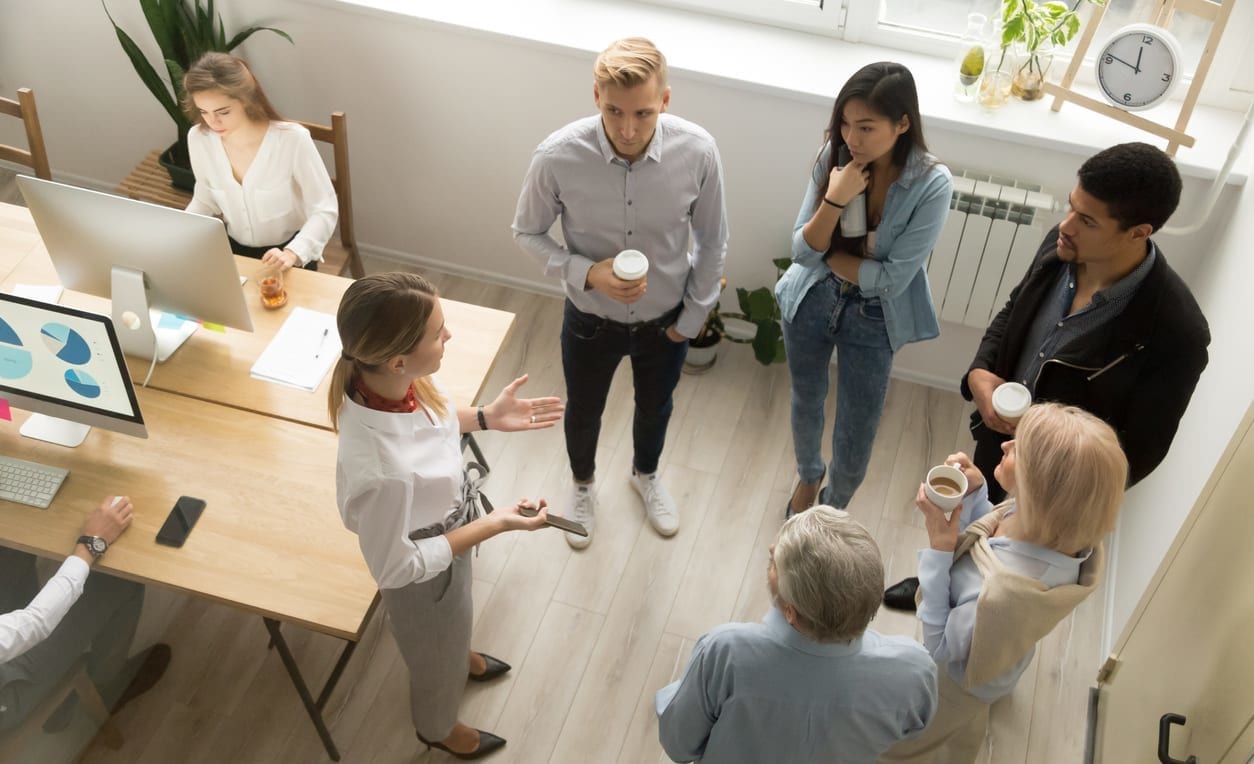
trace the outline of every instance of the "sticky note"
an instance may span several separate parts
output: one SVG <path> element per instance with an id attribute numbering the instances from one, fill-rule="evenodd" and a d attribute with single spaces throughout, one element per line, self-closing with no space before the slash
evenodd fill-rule
<path id="1" fill-rule="evenodd" d="M 202 322 L 202 326 L 206 329 L 212 331 L 221 333 L 225 333 L 225 328 L 223 325 L 206 322 Z"/>
<path id="2" fill-rule="evenodd" d="M 0 398 L 0 419 L 7 421 L 11 421 L 12 418 L 10 408 L 9 402 L 5 399 Z"/>
<path id="3" fill-rule="evenodd" d="M 179 329 L 184 322 L 184 319 L 178 315 L 167 312 L 161 312 L 161 316 L 159 320 L 157 328 L 164 329 Z"/>

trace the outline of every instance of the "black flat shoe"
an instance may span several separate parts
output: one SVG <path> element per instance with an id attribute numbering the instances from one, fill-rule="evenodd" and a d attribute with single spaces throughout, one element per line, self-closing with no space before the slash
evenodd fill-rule
<path id="1" fill-rule="evenodd" d="M 792 510 L 792 500 L 798 489 L 802 484 L 799 480 L 792 493 L 786 501 L 784 516 L 786 520 L 799 513 Z M 821 498 L 823 478 L 820 478 L 816 492 L 814 502 L 809 506 L 814 506 L 821 502 Z"/>
<path id="2" fill-rule="evenodd" d="M 883 602 L 886 607 L 897 610 L 909 612 L 916 612 L 916 597 L 919 587 L 919 579 L 915 577 L 909 577 L 886 589 L 883 598 Z"/>
<path id="3" fill-rule="evenodd" d="M 481 682 L 485 682 L 490 681 L 510 671 L 512 667 L 508 664 L 494 657 L 483 653 L 478 654 L 485 659 L 486 666 L 485 670 L 479 674 L 468 673 L 468 679 L 472 681 Z"/>
<path id="4" fill-rule="evenodd" d="M 426 745 L 428 750 L 433 748 L 443 751 L 460 760 L 476 760 L 486 757 L 505 746 L 506 740 L 491 733 L 481 730 L 476 730 L 479 734 L 479 745 L 474 751 L 467 753 L 454 752 L 441 742 L 427 741 L 420 733 L 416 733 L 418 740 Z"/>

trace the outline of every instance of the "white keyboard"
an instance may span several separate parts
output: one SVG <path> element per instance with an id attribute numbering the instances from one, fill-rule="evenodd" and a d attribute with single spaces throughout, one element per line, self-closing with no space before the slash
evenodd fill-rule
<path id="1" fill-rule="evenodd" d="M 47 508 L 70 471 L 65 469 L 12 458 L 0 455 L 0 500 L 6 500 L 41 508 Z"/>

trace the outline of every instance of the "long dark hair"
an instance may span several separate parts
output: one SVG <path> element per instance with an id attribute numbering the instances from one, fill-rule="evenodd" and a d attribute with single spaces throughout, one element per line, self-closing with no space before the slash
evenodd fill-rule
<path id="1" fill-rule="evenodd" d="M 827 165 L 822 174 L 822 187 L 819 199 L 826 193 L 831 171 L 836 167 L 840 148 L 845 145 L 840 129 L 843 112 L 847 103 L 854 99 L 862 99 L 875 112 L 897 124 L 903 116 L 908 118 L 909 124 L 908 130 L 899 136 L 892 151 L 892 163 L 902 168 L 914 150 L 927 151 L 914 78 L 908 68 L 895 62 L 877 62 L 863 67 L 850 77 L 837 95 L 825 136 L 831 147 Z"/>

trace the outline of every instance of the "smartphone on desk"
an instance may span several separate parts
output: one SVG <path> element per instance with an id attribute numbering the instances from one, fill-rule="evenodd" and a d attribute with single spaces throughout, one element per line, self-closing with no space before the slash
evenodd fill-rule
<path id="1" fill-rule="evenodd" d="M 581 524 L 577 522 L 558 515 L 554 515 L 550 513 L 546 515 L 546 525 L 580 536 L 587 537 L 588 533 L 585 527 Z M 520 514 L 525 517 L 533 517 L 537 515 L 539 510 L 533 507 L 521 507 Z"/>
<path id="2" fill-rule="evenodd" d="M 156 539 L 157 543 L 174 547 L 181 547 L 184 543 L 206 506 L 206 502 L 197 498 L 186 496 L 180 496 L 158 533 Z"/>

